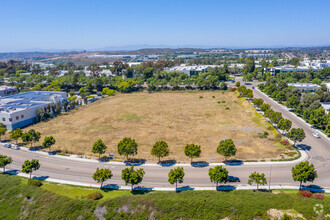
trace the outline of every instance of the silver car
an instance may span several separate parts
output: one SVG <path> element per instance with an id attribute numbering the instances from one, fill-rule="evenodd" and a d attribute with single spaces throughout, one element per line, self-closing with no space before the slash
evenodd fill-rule
<path id="1" fill-rule="evenodd" d="M 11 144 L 7 143 L 3 145 L 5 146 L 3 147 L 7 148 L 11 148 L 12 147 Z"/>
<path id="2" fill-rule="evenodd" d="M 16 145 L 12 145 L 12 147 L 11 148 L 15 150 L 19 150 L 20 148 L 20 147 Z"/>
<path id="3" fill-rule="evenodd" d="M 320 135 L 317 133 L 313 133 L 313 136 L 317 138 L 320 138 Z"/>

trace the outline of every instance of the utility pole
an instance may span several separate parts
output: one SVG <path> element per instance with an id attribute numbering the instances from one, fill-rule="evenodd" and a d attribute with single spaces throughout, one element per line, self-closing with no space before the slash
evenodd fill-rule
<path id="1" fill-rule="evenodd" d="M 271 177 L 272 165 L 270 165 L 270 170 L 269 183 L 269 192 L 270 190 Z"/>

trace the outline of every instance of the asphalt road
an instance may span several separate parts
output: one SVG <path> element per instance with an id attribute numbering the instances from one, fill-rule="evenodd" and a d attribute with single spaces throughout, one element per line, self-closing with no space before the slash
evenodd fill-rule
<path id="1" fill-rule="evenodd" d="M 33 152 L 18 150 L 17 151 L 0 146 L 0 153 L 9 156 L 13 158 L 13 163 L 7 166 L 6 170 L 21 170 L 21 166 L 26 159 L 39 159 L 41 166 L 39 170 L 32 174 L 39 177 L 50 178 L 78 182 L 86 184 L 94 184 L 92 176 L 97 167 L 103 168 L 104 167 L 111 169 L 114 175 L 111 180 L 109 180 L 104 184 L 116 184 L 122 186 L 125 184 L 121 178 L 121 170 L 128 166 L 122 165 L 116 165 L 110 164 L 85 162 L 65 159 L 48 155 L 37 154 Z M 323 137 L 319 139 L 312 136 L 313 130 L 279 105 L 257 90 L 253 90 L 255 98 L 263 98 L 265 102 L 270 104 L 275 111 L 282 112 L 284 118 L 290 119 L 293 123 L 293 127 L 300 127 L 304 129 L 307 137 L 301 143 L 306 150 L 309 156 L 308 160 L 315 165 L 319 176 L 312 184 L 328 188 L 330 187 L 330 172 L 329 160 L 330 142 Z M 167 167 L 142 165 L 135 168 L 142 168 L 146 171 L 143 181 L 139 186 L 148 187 L 174 187 L 168 183 L 168 173 L 173 167 Z M 206 187 L 215 186 L 210 181 L 208 175 L 208 169 L 213 166 L 200 167 L 184 166 L 185 174 L 183 186 L 196 187 Z M 246 165 L 226 166 L 231 176 L 240 177 L 241 183 L 226 183 L 232 185 L 239 185 L 243 186 L 247 185 L 248 176 L 255 171 L 265 173 L 268 180 L 270 173 L 270 165 L 260 163 L 259 165 Z M 271 185 L 293 185 L 298 187 L 299 183 L 292 181 L 291 169 L 294 164 L 283 164 L 272 165 L 271 178 Z"/>

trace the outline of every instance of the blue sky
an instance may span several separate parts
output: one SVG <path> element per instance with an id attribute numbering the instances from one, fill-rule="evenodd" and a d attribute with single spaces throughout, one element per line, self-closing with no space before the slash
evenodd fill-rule
<path id="1" fill-rule="evenodd" d="M 274 46 L 301 46 L 330 45 L 330 0 L 315 0 L 311 1 L 299 0 L 230 0 L 199 0 L 122 0 L 118 1 L 102 0 L 5 0 L 1 2 L 0 21 L 0 52 L 35 50 L 58 49 L 84 49 L 89 50 L 110 47 L 119 47 L 139 45 L 173 46 L 247 47 Z"/>

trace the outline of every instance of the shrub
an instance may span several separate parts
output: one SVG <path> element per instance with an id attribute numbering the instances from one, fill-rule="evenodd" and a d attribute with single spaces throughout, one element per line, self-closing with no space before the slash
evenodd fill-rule
<path id="1" fill-rule="evenodd" d="M 317 199 L 323 200 L 324 196 L 323 194 L 317 193 L 315 195 L 314 193 L 314 198 Z"/>
<path id="2" fill-rule="evenodd" d="M 270 134 L 266 131 L 265 130 L 263 134 L 264 136 L 265 137 L 266 137 Z"/>
<path id="3" fill-rule="evenodd" d="M 226 106 L 225 110 L 229 110 L 231 108 L 227 107 Z"/>
<path id="4" fill-rule="evenodd" d="M 236 88 L 232 88 L 232 92 L 235 92 L 236 90 Z"/>
<path id="5" fill-rule="evenodd" d="M 290 142 L 289 141 L 285 139 L 286 140 L 283 140 L 280 142 L 281 144 L 286 146 L 290 145 Z"/>
<path id="6" fill-rule="evenodd" d="M 307 198 L 311 198 L 313 194 L 311 191 L 303 190 L 301 191 L 299 191 L 298 194 L 300 197 Z"/>
<path id="7" fill-rule="evenodd" d="M 219 101 L 216 103 L 221 103 L 221 101 Z"/>
<path id="8" fill-rule="evenodd" d="M 100 192 L 94 192 L 87 195 L 88 200 L 89 199 L 98 200 L 104 197 L 103 196 Z"/>
<path id="9" fill-rule="evenodd" d="M 224 99 L 223 101 L 220 102 L 225 103 Z"/>
<path id="10" fill-rule="evenodd" d="M 256 211 L 255 209 L 254 215 L 257 216 L 262 216 L 262 211 L 258 209 Z"/>
<path id="11" fill-rule="evenodd" d="M 28 181 L 28 185 L 34 186 L 36 187 L 40 187 L 44 184 L 41 183 L 43 182 L 37 179 L 29 179 Z"/>
<path id="12" fill-rule="evenodd" d="M 203 96 L 199 96 L 199 98 L 203 98 Z"/>
<path id="13" fill-rule="evenodd" d="M 212 96 L 212 98 L 215 98 L 215 96 Z"/>

